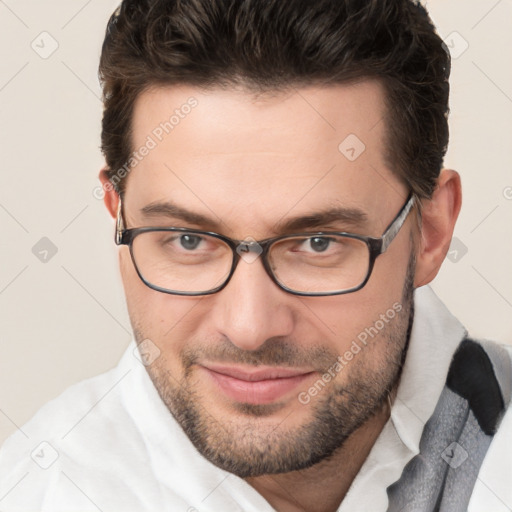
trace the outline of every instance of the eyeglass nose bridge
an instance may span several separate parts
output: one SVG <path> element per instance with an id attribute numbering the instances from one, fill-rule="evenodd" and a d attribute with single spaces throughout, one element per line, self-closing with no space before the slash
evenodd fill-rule
<path id="1" fill-rule="evenodd" d="M 234 257 L 231 270 L 226 280 L 223 284 L 220 289 L 222 289 L 227 286 L 234 274 L 241 260 L 248 264 L 252 264 L 259 260 L 260 260 L 263 267 L 270 280 L 276 284 L 279 288 L 283 288 L 276 278 L 273 274 L 267 259 L 268 255 L 269 249 L 273 241 L 272 239 L 258 241 L 249 236 L 242 240 L 232 240 L 230 245 L 231 245 Z"/>
<path id="2" fill-rule="evenodd" d="M 264 247 L 254 239 L 252 237 L 248 237 L 238 243 L 235 250 L 239 257 L 247 263 L 252 263 L 258 259 L 260 255 L 264 252 Z"/>

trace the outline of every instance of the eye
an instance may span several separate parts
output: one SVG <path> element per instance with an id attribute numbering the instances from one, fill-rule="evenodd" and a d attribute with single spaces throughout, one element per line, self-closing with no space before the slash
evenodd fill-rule
<path id="1" fill-rule="evenodd" d="M 202 237 L 195 235 L 189 234 L 185 234 L 180 236 L 180 242 L 182 247 L 187 250 L 193 250 L 197 248 L 200 243 L 202 239 Z"/>
<path id="2" fill-rule="evenodd" d="M 323 252 L 327 250 L 333 241 L 333 238 L 323 237 L 313 237 L 304 241 L 305 247 L 306 249 L 310 249 L 314 252 Z"/>

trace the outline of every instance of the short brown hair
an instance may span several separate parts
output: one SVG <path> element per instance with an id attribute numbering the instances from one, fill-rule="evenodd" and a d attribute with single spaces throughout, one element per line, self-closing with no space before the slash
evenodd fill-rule
<path id="1" fill-rule="evenodd" d="M 424 7 L 411 0 L 124 0 L 109 21 L 103 46 L 99 70 L 104 96 L 104 112 L 102 124 L 102 150 L 105 156 L 110 179 L 122 195 L 126 179 L 114 181 L 117 169 L 125 168 L 132 152 L 131 131 L 134 103 L 139 94 L 153 85 L 189 84 L 206 88 L 220 86 L 241 85 L 252 91 L 271 92 L 300 86 L 341 84 L 366 78 L 378 78 L 383 84 L 387 94 L 387 164 L 418 197 L 429 198 L 435 188 L 448 142 L 448 109 L 450 58 Z"/>

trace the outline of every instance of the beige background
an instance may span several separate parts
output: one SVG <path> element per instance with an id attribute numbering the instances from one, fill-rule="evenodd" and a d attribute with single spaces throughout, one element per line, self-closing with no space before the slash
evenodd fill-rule
<path id="1" fill-rule="evenodd" d="M 102 159 L 98 148 L 101 113 L 100 91 L 96 75 L 99 54 L 106 22 L 118 0 L 0 0 L 0 113 L 1 119 L 0 236 L 0 443 L 40 407 L 71 384 L 114 366 L 131 336 L 117 267 L 112 224 L 99 200 L 93 196 Z M 512 344 L 512 84 L 511 47 L 512 0 L 431 0 L 427 4 L 443 38 L 448 42 L 453 56 L 451 144 L 446 164 L 463 174 L 464 204 L 458 225 L 452 260 L 448 260 L 432 287 L 474 335 Z M 45 242 L 35 245 L 46 236 L 58 250 L 54 256 L 48 251 L 46 263 L 37 258 L 44 258 Z M 53 54 L 46 55 L 58 44 Z"/>

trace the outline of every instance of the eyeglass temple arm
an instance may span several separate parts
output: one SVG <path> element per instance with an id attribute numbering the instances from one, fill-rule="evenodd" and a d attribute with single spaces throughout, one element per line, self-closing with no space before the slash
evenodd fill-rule
<path id="1" fill-rule="evenodd" d="M 117 213 L 116 222 L 115 241 L 116 245 L 121 245 L 123 237 L 124 229 L 124 224 L 122 214 L 122 203 L 120 197 L 119 199 Z"/>
<path id="2" fill-rule="evenodd" d="M 382 242 L 381 253 L 385 252 L 390 244 L 392 242 L 403 225 L 408 215 L 414 204 L 415 200 L 415 196 L 411 194 L 408 200 L 404 206 L 402 210 L 395 219 L 388 227 L 382 237 Z"/>

